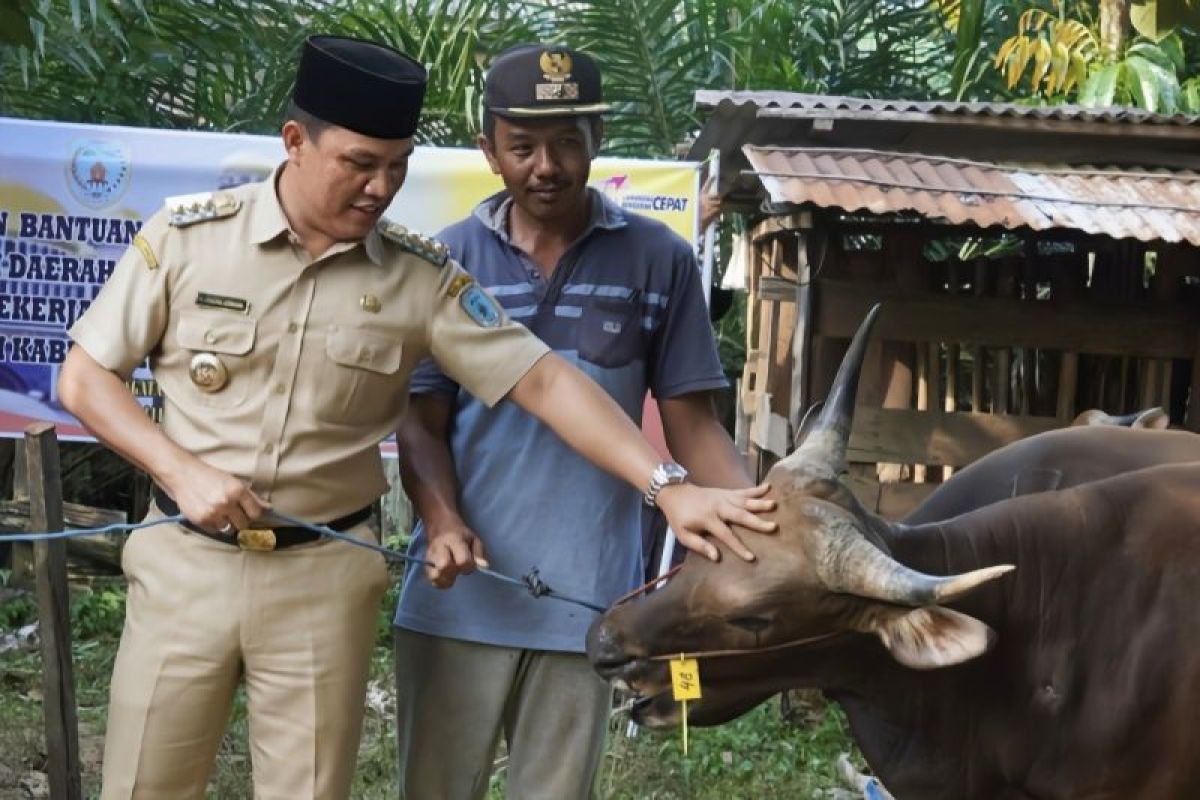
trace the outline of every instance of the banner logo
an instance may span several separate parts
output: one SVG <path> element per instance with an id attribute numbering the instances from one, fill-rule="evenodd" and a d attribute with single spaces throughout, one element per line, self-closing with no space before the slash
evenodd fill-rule
<path id="1" fill-rule="evenodd" d="M 99 140 L 90 140 L 77 145 L 72 152 L 67 168 L 67 184 L 72 195 L 84 206 L 94 209 L 100 209 L 111 205 L 121 198 L 129 184 L 131 159 L 128 151 L 121 143 Z"/>

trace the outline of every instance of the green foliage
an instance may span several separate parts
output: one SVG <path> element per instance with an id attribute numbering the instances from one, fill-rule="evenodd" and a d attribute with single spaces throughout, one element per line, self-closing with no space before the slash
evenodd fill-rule
<path id="1" fill-rule="evenodd" d="M 1133 27 L 1141 35 L 1152 41 L 1157 42 L 1181 27 L 1200 28 L 1200 2 L 1196 0 L 1140 0 L 1130 5 L 1130 20 Z"/>
<path id="2" fill-rule="evenodd" d="M 97 588 L 85 590 L 73 597 L 71 603 L 71 619 L 72 635 L 82 641 L 101 638 L 112 640 L 118 638 L 122 630 L 125 612 L 126 592 L 124 584 L 113 584 Z"/>
<path id="3" fill-rule="evenodd" d="M 610 736 L 608 756 L 601 777 L 600 795 L 611 800 L 722 800 L 746 797 L 816 797 L 819 790 L 836 786 L 835 760 L 839 754 L 852 749 L 844 716 L 833 706 L 824 707 L 811 724 L 796 726 L 783 720 L 777 702 L 771 701 L 733 722 L 719 727 L 689 730 L 689 754 L 683 755 L 680 732 L 640 732 L 635 740 L 623 737 L 623 726 Z"/>
<path id="4" fill-rule="evenodd" d="M 1173 33 L 1157 43 L 1142 39 L 1134 41 L 1120 60 L 1095 69 L 1080 89 L 1078 101 L 1081 105 L 1099 107 L 1114 105 L 1134 105 L 1156 113 L 1198 112 L 1195 77 L 1187 81 L 1188 91 L 1181 84 L 1178 76 L 1184 73 L 1187 67 L 1182 41 L 1178 33 Z"/>
<path id="5" fill-rule="evenodd" d="M 1145 35 L 1129 40 L 1124 29 L 1103 27 L 1097 22 L 1096 5 L 1055 0 L 1050 10 L 1037 5 L 1025 9 L 1018 19 L 1016 33 L 1000 44 L 993 62 L 998 74 L 1003 75 L 1008 93 L 1016 91 L 1021 80 L 1028 75 L 1031 100 L 1052 103 L 1072 102 L 1096 108 L 1117 105 L 1136 106 L 1157 113 L 1199 112 L 1200 92 L 1193 76 L 1196 70 L 1196 34 L 1177 26 L 1188 19 L 1172 12 L 1170 29 L 1147 24 L 1137 27 Z M 1163 16 L 1152 17 L 1155 9 L 1161 12 L 1172 4 L 1163 2 L 1161 9 L 1151 0 L 1133 7 L 1135 24 L 1141 11 L 1161 22 Z"/>
<path id="6" fill-rule="evenodd" d="M 0 634 L 10 633 L 36 620 L 37 616 L 36 604 L 32 596 L 23 593 L 15 596 L 6 597 L 0 604 Z M 4 584 L 0 580 L 0 585 Z"/>

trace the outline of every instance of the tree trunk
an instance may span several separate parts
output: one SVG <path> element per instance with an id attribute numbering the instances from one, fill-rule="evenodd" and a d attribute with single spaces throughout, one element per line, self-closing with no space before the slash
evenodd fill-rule
<path id="1" fill-rule="evenodd" d="M 1105 61 L 1110 62 L 1117 60 L 1123 51 L 1130 28 L 1130 0 L 1100 0 L 1099 4 L 1100 16 L 1100 31 L 1101 46 Z"/>

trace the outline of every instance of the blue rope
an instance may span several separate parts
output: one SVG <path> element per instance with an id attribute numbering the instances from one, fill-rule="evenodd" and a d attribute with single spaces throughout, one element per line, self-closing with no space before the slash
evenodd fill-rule
<path id="1" fill-rule="evenodd" d="M 86 535 L 94 535 L 112 532 L 129 533 L 136 530 L 171 523 L 179 524 L 186 521 L 182 513 L 139 523 L 117 523 L 94 528 L 69 529 L 51 532 L 0 534 L 0 540 L 33 542 L 65 539 Z M 505 583 L 525 588 L 534 598 L 547 597 L 580 606 L 598 613 L 605 613 L 604 607 L 564 594 L 553 589 L 542 580 L 536 567 L 521 578 L 515 578 L 484 567 L 476 567 L 477 572 Z M 377 552 L 390 560 L 432 566 L 432 562 L 411 556 L 396 550 L 350 536 L 327 526 L 310 523 L 273 510 L 272 516 L 291 525 L 308 529 L 330 539 L 334 539 Z"/>
<path id="2" fill-rule="evenodd" d="M 140 523 L 116 523 L 101 527 L 93 528 L 71 529 L 52 532 L 26 533 L 0 533 L 0 540 L 7 541 L 47 541 L 72 538 L 84 535 L 94 535 L 112 532 L 121 532 L 128 533 L 138 529 L 147 528 L 167 523 L 181 523 L 185 521 L 183 515 L 175 515 Z"/>

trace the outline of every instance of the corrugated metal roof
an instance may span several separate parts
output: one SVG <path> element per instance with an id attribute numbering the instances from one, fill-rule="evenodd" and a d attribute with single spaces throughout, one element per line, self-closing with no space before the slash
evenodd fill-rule
<path id="1" fill-rule="evenodd" d="M 876 213 L 914 212 L 958 224 L 1041 230 L 1060 228 L 1145 241 L 1187 242 L 1200 246 L 1200 174 L 1190 172 L 1110 170 L 1062 166 L 1005 164 L 874 150 L 746 145 L 741 149 L 772 200 L 778 203 L 810 203 L 819 207 Z"/>
<path id="2" fill-rule="evenodd" d="M 774 91 L 732 91 L 702 90 L 695 93 L 695 103 L 698 108 L 712 110 L 725 101 L 737 106 L 756 105 L 764 115 L 802 118 L 828 116 L 873 119 L 885 114 L 917 121 L 921 117 L 1005 117 L 1017 119 L 1089 122 L 1121 124 L 1148 124 L 1182 126 L 1200 126 L 1200 116 L 1155 114 L 1141 109 L 1125 107 L 1090 108 L 1071 105 L 1039 107 L 1003 103 L 971 102 L 917 101 L 889 99 L 868 99 Z"/>

